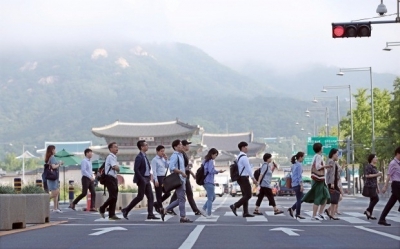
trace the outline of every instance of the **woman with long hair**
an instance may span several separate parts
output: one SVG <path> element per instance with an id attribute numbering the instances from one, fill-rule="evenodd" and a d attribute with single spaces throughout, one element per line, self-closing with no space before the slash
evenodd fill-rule
<path id="1" fill-rule="evenodd" d="M 312 220 L 325 220 L 325 217 L 323 215 L 324 209 L 326 204 L 330 202 L 330 194 L 328 189 L 325 183 L 325 169 L 332 167 L 328 165 L 325 165 L 322 156 L 322 143 L 316 143 L 312 146 L 315 153 L 316 153 L 314 157 L 311 172 L 311 177 L 313 180 L 311 189 L 306 193 L 302 199 L 303 202 L 309 203 L 313 203 L 313 211 Z"/>
<path id="2" fill-rule="evenodd" d="M 298 219 L 305 219 L 304 217 L 300 215 L 302 199 L 303 195 L 304 187 L 303 188 L 302 174 L 303 170 L 302 168 L 302 164 L 304 157 L 304 152 L 299 152 L 295 155 L 291 157 L 291 162 L 293 165 L 291 170 L 292 188 L 295 191 L 296 195 L 296 201 L 291 208 L 287 209 L 291 217 Z M 296 211 L 296 215 L 293 214 L 294 211 Z"/>
<path id="3" fill-rule="evenodd" d="M 55 171 L 57 178 L 58 179 L 52 180 L 47 179 L 47 186 L 50 193 L 50 199 L 53 198 L 54 205 L 53 207 L 53 211 L 55 212 L 62 213 L 62 212 L 59 208 L 58 204 L 59 186 L 58 181 L 59 183 L 59 174 L 58 170 L 59 168 L 63 163 L 62 161 L 58 162 L 55 158 L 54 155 L 56 152 L 56 147 L 53 145 L 49 145 L 47 148 L 45 158 L 45 164 L 48 167 L 44 170 L 50 170 Z M 46 178 L 46 173 L 45 176 Z"/>
<path id="4" fill-rule="evenodd" d="M 274 210 L 274 214 L 277 215 L 283 213 L 283 211 L 279 210 L 276 205 L 273 194 L 271 185 L 272 175 L 272 174 L 277 167 L 275 163 L 272 162 L 272 155 L 269 153 L 265 153 L 263 157 L 264 163 L 261 167 L 260 174 L 259 178 L 257 180 L 260 187 L 260 192 L 259 190 L 258 198 L 256 202 L 256 206 L 254 211 L 253 214 L 258 215 L 263 215 L 259 210 L 259 208 L 261 204 L 264 197 L 265 196 L 268 198 L 269 202 L 269 206 L 272 206 Z"/>
<path id="5" fill-rule="evenodd" d="M 203 163 L 205 176 L 204 183 L 204 187 L 206 191 L 207 195 L 207 200 L 204 205 L 202 209 L 206 212 L 206 218 L 211 219 L 215 217 L 211 215 L 212 209 L 212 204 L 215 199 L 215 192 L 214 175 L 219 173 L 223 173 L 224 171 L 225 170 L 221 170 L 217 171 L 215 168 L 214 161 L 216 157 L 217 157 L 219 153 L 217 149 L 213 148 L 211 148 L 208 152 Z"/>
<path id="6" fill-rule="evenodd" d="M 338 149 L 334 148 L 332 148 L 329 153 L 328 158 L 327 165 L 332 166 L 329 168 L 327 168 L 326 175 L 326 182 L 328 186 L 330 193 L 331 200 L 331 204 L 329 208 L 325 209 L 325 212 L 329 218 L 335 220 L 339 220 L 339 218 L 336 218 L 335 215 L 337 213 L 337 209 L 341 191 L 339 187 L 340 177 L 339 168 L 337 163 L 338 159 Z"/>
<path id="7" fill-rule="evenodd" d="M 373 210 L 375 206 L 379 201 L 379 198 L 378 193 L 380 192 L 379 189 L 377 182 L 377 178 L 383 175 L 382 174 L 382 173 L 377 170 L 376 165 L 378 161 L 378 157 L 374 154 L 370 154 L 368 157 L 368 164 L 365 168 L 365 181 L 364 186 L 363 195 L 370 198 L 370 202 L 368 207 L 365 211 L 364 213 L 368 219 L 376 220 L 376 217 L 372 216 Z"/>

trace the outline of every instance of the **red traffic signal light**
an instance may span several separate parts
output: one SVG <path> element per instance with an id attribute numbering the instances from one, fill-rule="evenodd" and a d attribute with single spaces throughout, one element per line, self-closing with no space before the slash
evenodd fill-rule
<path id="1" fill-rule="evenodd" d="M 334 38 L 338 38 L 363 37 L 370 37 L 371 35 L 371 23 L 369 22 L 365 22 L 361 23 L 332 23 L 332 37 Z"/>

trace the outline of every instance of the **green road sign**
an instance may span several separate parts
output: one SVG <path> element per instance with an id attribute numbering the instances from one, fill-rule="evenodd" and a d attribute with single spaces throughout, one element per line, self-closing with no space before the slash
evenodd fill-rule
<path id="1" fill-rule="evenodd" d="M 304 157 L 303 161 L 303 165 L 311 165 L 312 163 L 313 156 L 310 156 L 308 155 Z"/>
<path id="2" fill-rule="evenodd" d="M 323 146 L 323 154 L 327 156 L 332 148 L 338 148 L 338 138 L 336 137 L 331 136 L 329 137 L 308 137 L 307 146 L 307 154 L 308 156 L 312 156 L 316 154 L 315 153 L 313 149 L 313 144 L 317 143 L 321 143 Z"/>

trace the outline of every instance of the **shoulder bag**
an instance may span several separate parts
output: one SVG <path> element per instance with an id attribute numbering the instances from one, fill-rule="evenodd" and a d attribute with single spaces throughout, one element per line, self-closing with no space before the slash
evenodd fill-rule
<path id="1" fill-rule="evenodd" d="M 174 173 L 174 172 L 167 176 L 166 175 L 163 181 L 162 188 L 164 193 L 168 193 L 178 188 L 182 185 L 182 181 L 178 173 Z M 178 158 L 178 168 L 180 171 L 180 163 L 179 156 L 177 156 Z"/>
<path id="2" fill-rule="evenodd" d="M 44 167 L 46 172 L 45 176 L 46 174 L 46 180 L 53 180 L 51 181 L 57 180 L 57 174 L 56 170 L 52 169 L 51 165 L 48 161 L 48 163 L 44 164 Z"/>
<path id="3" fill-rule="evenodd" d="M 312 165 L 311 172 L 311 176 L 312 180 L 313 180 L 317 182 L 324 182 L 325 180 L 325 173 L 323 168 L 319 170 L 316 169 L 316 160 L 314 160 Z M 322 165 L 322 162 L 321 163 Z"/>

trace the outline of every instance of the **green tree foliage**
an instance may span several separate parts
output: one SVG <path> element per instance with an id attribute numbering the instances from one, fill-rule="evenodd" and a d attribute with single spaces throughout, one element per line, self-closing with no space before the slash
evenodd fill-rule
<path id="1" fill-rule="evenodd" d="M 393 98 L 391 99 L 389 107 L 389 112 L 390 122 L 386 130 L 385 137 L 388 138 L 386 145 L 387 144 L 392 148 L 388 149 L 393 157 L 393 148 L 400 146 L 400 77 L 397 77 L 393 84 L 394 88 L 393 92 L 391 93 Z"/>

